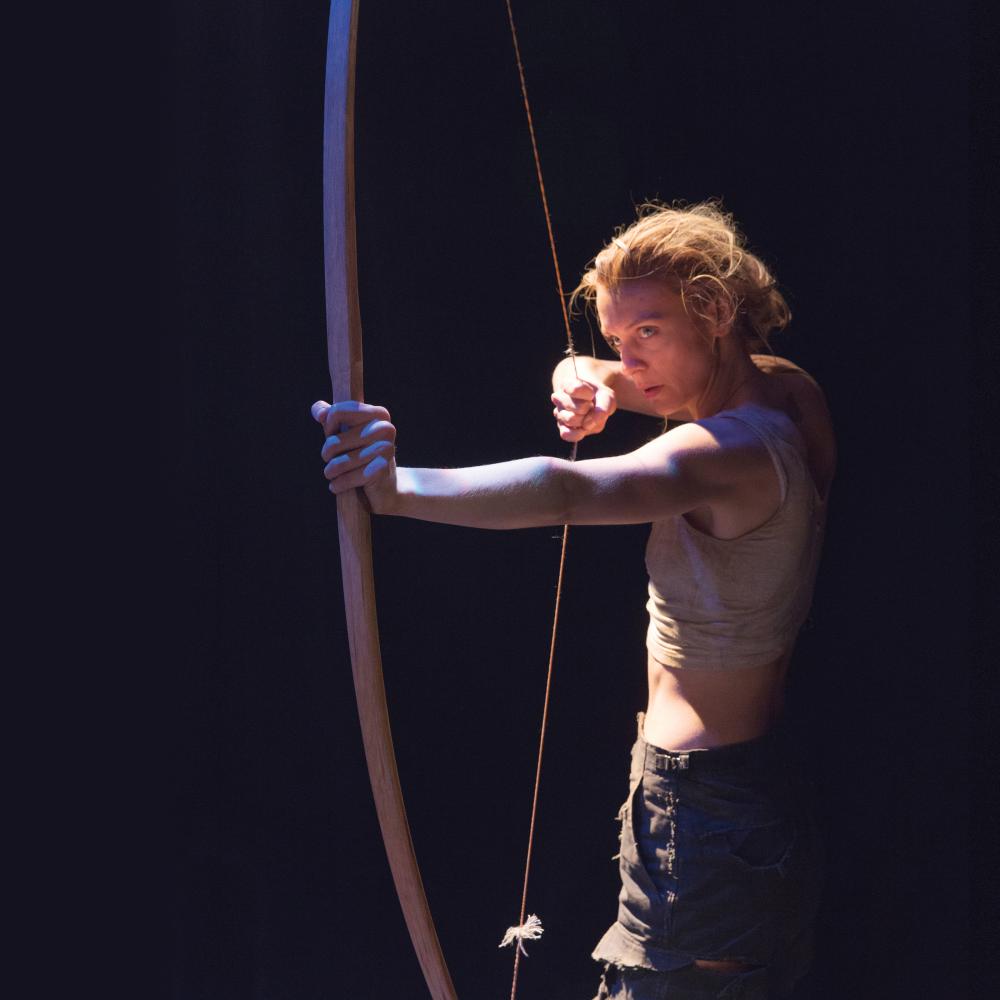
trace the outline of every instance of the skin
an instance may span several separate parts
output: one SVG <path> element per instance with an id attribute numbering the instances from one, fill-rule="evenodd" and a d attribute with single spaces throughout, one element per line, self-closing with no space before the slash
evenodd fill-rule
<path id="1" fill-rule="evenodd" d="M 749 402 L 782 411 L 795 422 L 805 442 L 810 470 L 821 498 L 826 499 L 835 469 L 836 449 L 828 410 L 820 387 L 804 371 L 785 359 L 747 353 L 736 335 L 718 322 L 704 335 L 686 316 L 679 296 L 651 282 L 638 282 L 616 297 L 599 288 L 596 304 L 605 341 L 620 354 L 620 363 L 584 358 L 563 360 L 553 375 L 555 414 L 561 437 L 570 442 L 600 431 L 617 408 L 677 420 L 701 419 Z M 648 657 L 648 699 L 644 734 L 651 743 L 670 749 L 709 747 L 751 739 L 768 730 L 780 712 L 783 684 L 792 650 L 788 648 L 773 662 L 748 670 L 721 673 L 671 669 Z M 767 521 L 780 500 L 777 476 L 762 444 L 741 426 L 734 434 L 728 421 L 725 436 L 716 430 L 716 440 L 726 458 L 735 458 L 749 448 L 765 477 L 754 485 L 753 477 L 744 481 L 731 498 L 707 503 L 683 514 L 694 527 L 718 538 L 735 538 Z M 714 375 L 711 357 L 713 338 L 719 346 L 719 366 Z"/>
<path id="2" fill-rule="evenodd" d="M 751 403 L 782 411 L 793 419 L 805 442 L 809 467 L 821 499 L 827 498 L 837 453 L 823 392 L 810 376 L 785 359 L 750 355 L 727 314 L 718 309 L 699 325 L 687 314 L 680 296 L 652 277 L 631 282 L 614 292 L 599 286 L 596 305 L 603 336 L 619 357 L 615 362 L 582 357 L 561 361 L 553 375 L 554 414 L 561 438 L 570 442 L 601 431 L 618 407 L 654 417 L 705 423 L 682 423 L 630 454 L 575 462 L 539 457 L 464 469 L 396 468 L 394 451 L 395 429 L 385 408 L 354 402 L 314 404 L 312 412 L 327 436 L 321 451 L 332 493 L 362 487 L 373 512 L 476 527 L 503 529 L 544 525 L 641 523 L 682 515 L 697 529 L 726 540 L 754 530 L 770 518 L 780 502 L 778 477 L 766 448 L 749 428 L 735 421 L 712 421 L 715 414 Z M 752 739 L 768 730 L 780 710 L 782 687 L 792 648 L 774 661 L 754 668 L 727 672 L 670 669 L 649 658 L 645 737 L 654 745 L 677 750 L 717 746 Z M 740 970 L 740 963 L 697 961 L 698 966 L 728 972 Z"/>

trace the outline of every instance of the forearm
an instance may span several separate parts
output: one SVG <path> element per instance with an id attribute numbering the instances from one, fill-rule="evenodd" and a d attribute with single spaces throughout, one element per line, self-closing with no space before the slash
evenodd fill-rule
<path id="1" fill-rule="evenodd" d="M 578 378 L 591 383 L 602 385 L 613 391 L 617 408 L 646 415 L 657 417 L 661 416 L 649 403 L 630 378 L 623 373 L 619 361 L 600 359 L 584 355 L 576 355 L 574 368 L 574 358 L 566 358 L 559 362 L 553 372 L 553 387 L 557 388 L 563 381 Z"/>
<path id="2" fill-rule="evenodd" d="M 575 358 L 567 357 L 559 362 L 553 372 L 553 388 L 557 388 L 564 379 L 576 377 L 592 383 L 605 385 L 618 395 L 623 390 L 628 393 L 628 380 L 621 372 L 621 367 L 618 361 L 600 359 L 584 355 L 576 355 Z"/>
<path id="3" fill-rule="evenodd" d="M 382 513 L 456 525 L 489 529 L 508 529 L 561 524 L 565 515 L 568 463 L 555 458 L 535 457 L 490 465 L 453 469 L 397 468 L 395 493 L 377 510 Z"/>

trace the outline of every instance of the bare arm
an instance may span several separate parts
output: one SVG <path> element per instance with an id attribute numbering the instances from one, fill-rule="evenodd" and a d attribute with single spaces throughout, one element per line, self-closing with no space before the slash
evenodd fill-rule
<path id="1" fill-rule="evenodd" d="M 618 408 L 655 417 L 661 416 L 651 406 L 645 397 L 628 377 L 622 374 L 619 361 L 601 359 L 577 354 L 575 370 L 572 358 L 562 359 L 553 371 L 552 383 L 555 391 L 573 380 L 577 376 L 584 381 L 605 386 L 613 392 Z"/>
<path id="2" fill-rule="evenodd" d="M 632 381 L 621 370 L 619 362 L 577 354 L 576 359 L 566 358 L 557 363 L 552 375 L 554 412 L 561 438 L 568 441 L 576 441 L 590 434 L 600 433 L 611 415 L 619 408 L 645 415 L 662 418 Z M 752 354 L 751 358 L 759 369 L 767 375 L 786 374 L 801 376 L 818 389 L 814 380 L 804 370 L 785 358 L 767 354 Z M 685 408 L 666 415 L 667 419 L 677 421 L 690 421 L 694 416 Z"/>
<path id="3" fill-rule="evenodd" d="M 831 417 L 825 394 L 815 379 L 806 371 L 786 359 L 767 355 L 751 355 L 756 365 L 769 375 L 777 376 L 770 381 L 774 392 L 773 403 L 790 415 L 807 441 L 809 465 L 821 497 L 826 497 L 835 474 L 837 462 L 837 446 Z"/>
<path id="4" fill-rule="evenodd" d="M 648 401 L 629 378 L 622 373 L 618 362 L 603 360 L 581 355 L 573 359 L 568 358 L 558 364 L 553 373 L 553 392 L 551 398 L 560 437 L 565 441 L 579 442 L 585 436 L 602 432 L 608 419 L 620 408 L 662 419 L 663 415 L 651 407 Z M 671 420 L 691 420 L 691 414 L 685 409 L 667 415 Z"/>
<path id="5" fill-rule="evenodd" d="M 730 496 L 769 466 L 762 449 L 724 449 L 705 427 L 695 424 L 683 425 L 626 455 L 576 462 L 540 457 L 462 469 L 396 469 L 392 454 L 395 431 L 384 409 L 356 403 L 333 406 L 317 403 L 312 411 L 329 435 L 322 451 L 333 493 L 363 486 L 374 512 L 473 527 L 502 529 L 563 524 L 615 524 L 642 523 L 669 517 Z"/>
<path id="6" fill-rule="evenodd" d="M 733 488 L 731 468 L 723 468 L 718 449 L 699 450 L 710 436 L 703 428 L 692 425 L 664 435 L 626 455 L 574 462 L 544 456 L 464 469 L 398 469 L 395 493 L 371 501 L 374 510 L 395 515 L 473 527 L 499 529 L 567 524 L 599 525 L 645 523 L 679 514 L 723 497 Z"/>

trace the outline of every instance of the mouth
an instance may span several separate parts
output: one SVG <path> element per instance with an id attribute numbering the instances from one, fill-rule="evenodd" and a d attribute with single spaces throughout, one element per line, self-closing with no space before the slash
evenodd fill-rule
<path id="1" fill-rule="evenodd" d="M 651 398 L 658 394 L 663 387 L 661 385 L 651 386 L 653 387 L 644 388 L 641 390 L 643 394 L 646 398 Z"/>

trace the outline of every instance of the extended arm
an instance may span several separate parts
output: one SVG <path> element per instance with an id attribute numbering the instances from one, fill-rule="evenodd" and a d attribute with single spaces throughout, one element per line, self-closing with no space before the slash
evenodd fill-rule
<path id="1" fill-rule="evenodd" d="M 540 457 L 462 469 L 395 468 L 393 453 L 395 430 L 383 408 L 345 402 L 332 408 L 318 402 L 312 410 L 328 434 L 322 453 L 327 463 L 325 473 L 334 492 L 363 487 L 374 512 L 473 527 L 503 529 L 564 524 L 620 524 L 649 522 L 678 514 L 729 496 L 760 472 L 759 455 L 752 450 L 725 449 L 706 428 L 696 424 L 683 425 L 626 455 L 576 462 Z"/>

